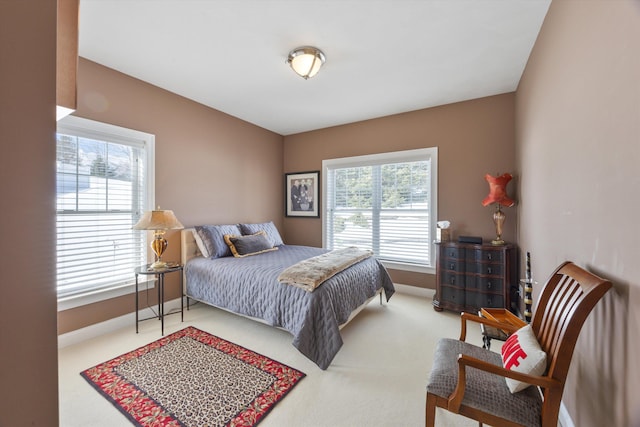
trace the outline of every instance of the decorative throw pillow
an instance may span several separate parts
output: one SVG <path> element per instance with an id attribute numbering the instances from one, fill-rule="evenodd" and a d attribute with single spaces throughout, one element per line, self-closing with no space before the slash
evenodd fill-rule
<path id="1" fill-rule="evenodd" d="M 534 375 L 542 375 L 546 370 L 547 355 L 541 348 L 530 325 L 526 325 L 511 335 L 504 343 L 501 351 L 502 355 L 503 367 L 507 369 L 522 373 Z M 509 378 L 505 378 L 508 387 L 512 394 L 525 389 L 530 386 L 530 384 Z"/>
<path id="2" fill-rule="evenodd" d="M 199 237 L 200 243 L 196 238 L 196 242 L 205 257 L 214 259 L 233 255 L 232 254 L 223 237 L 227 234 L 237 235 L 241 234 L 240 228 L 235 224 L 232 225 L 208 225 L 196 226 L 195 229 Z"/>
<path id="3" fill-rule="evenodd" d="M 279 246 L 284 244 L 282 239 L 276 227 L 272 221 L 264 223 L 246 224 L 239 224 L 243 235 L 249 235 L 254 234 L 260 231 L 264 231 L 268 239 L 272 244 L 272 246 Z"/>
<path id="4" fill-rule="evenodd" d="M 236 235 L 225 235 L 224 238 L 234 257 L 244 257 L 252 255 L 255 255 L 270 251 L 276 250 L 279 248 L 273 246 L 267 238 L 265 231 L 261 231 L 251 235 L 240 236 Z"/>

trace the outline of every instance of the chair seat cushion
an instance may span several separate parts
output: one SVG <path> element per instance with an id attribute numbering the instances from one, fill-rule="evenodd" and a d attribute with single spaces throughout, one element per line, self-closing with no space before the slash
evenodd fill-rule
<path id="1" fill-rule="evenodd" d="M 542 401 L 537 387 L 530 387 L 517 393 L 511 394 L 503 376 L 491 374 L 477 369 L 466 367 L 466 387 L 462 405 L 470 407 L 507 419 L 525 426 L 535 427 L 540 426 L 540 416 Z M 447 399 L 454 390 L 457 383 L 458 371 L 457 354 L 464 354 L 493 364 L 502 367 L 502 360 L 499 354 L 456 339 L 443 338 L 438 341 L 435 352 L 433 366 L 427 387 L 428 392 Z"/>

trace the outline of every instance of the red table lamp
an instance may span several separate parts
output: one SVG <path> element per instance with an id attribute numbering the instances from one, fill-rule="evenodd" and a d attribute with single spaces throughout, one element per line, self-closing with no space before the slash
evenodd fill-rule
<path id="1" fill-rule="evenodd" d="M 494 245 L 503 245 L 506 243 L 502 238 L 502 227 L 505 220 L 505 214 L 501 211 L 501 206 L 512 207 L 516 202 L 508 196 L 506 192 L 506 187 L 509 181 L 513 178 L 511 174 L 507 173 L 495 177 L 489 174 L 485 174 L 485 178 L 489 185 L 489 195 L 482 201 L 482 205 L 486 206 L 495 202 L 497 208 L 493 215 L 493 219 L 496 229 L 496 233 L 497 237 L 491 243 Z"/>

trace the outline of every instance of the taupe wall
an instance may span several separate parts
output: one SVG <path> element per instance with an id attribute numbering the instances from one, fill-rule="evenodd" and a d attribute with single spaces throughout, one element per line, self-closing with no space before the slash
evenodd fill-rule
<path id="1" fill-rule="evenodd" d="M 636 0 L 594 1 L 555 1 L 551 6 L 518 89 L 516 99 L 516 133 L 519 180 L 519 241 L 521 249 L 532 252 L 533 279 L 543 282 L 555 267 L 564 260 L 570 260 L 613 281 L 614 287 L 591 315 L 579 339 L 563 400 L 576 426 L 640 426 L 640 369 L 637 362 L 640 348 L 640 263 L 638 259 L 640 236 L 640 66 L 640 2 Z"/>
<path id="2" fill-rule="evenodd" d="M 58 406 L 55 271 L 55 153 L 56 35 L 56 0 L 34 1 L 0 1 L 0 144 L 2 148 L 0 159 L 0 181 L 4 186 L 0 223 L 0 252 L 4 264 L 0 288 L 0 426 L 49 426 L 58 424 Z"/>
<path id="3" fill-rule="evenodd" d="M 73 115 L 154 134 L 156 146 L 155 195 L 156 205 L 166 209 L 172 209 L 178 218 L 186 227 L 202 224 L 273 221 L 278 227 L 282 228 L 283 168 L 283 141 L 281 136 L 95 63 L 81 58 L 78 75 L 78 110 Z M 135 304 L 132 294 L 102 302 L 60 312 L 58 332 L 63 333 L 131 312 Z M 170 244 L 164 259 L 180 260 L 179 232 L 166 233 Z M 168 275 L 167 280 L 167 298 L 178 298 L 179 284 L 176 275 Z"/>
<path id="4" fill-rule="evenodd" d="M 514 94 L 510 93 L 406 113 L 284 137 L 284 172 L 320 170 L 323 159 L 327 159 L 438 146 L 438 218 L 452 221 L 454 239 L 461 235 L 481 236 L 486 239 L 495 238 L 495 229 L 492 219 L 493 208 L 481 206 L 481 201 L 488 193 L 488 186 L 483 175 L 510 172 L 516 177 L 508 186 L 510 195 L 518 199 L 516 192 L 518 176 L 515 170 L 514 129 Z M 317 246 L 322 246 L 322 228 L 321 219 L 298 218 L 284 218 L 284 232 L 287 243 Z M 433 275 L 404 272 L 393 270 L 391 274 L 395 282 L 422 287 L 435 288 L 435 279 Z M 516 209 L 505 208 L 507 217 L 503 237 L 508 241 L 515 242 L 517 220 Z"/>
<path id="5" fill-rule="evenodd" d="M 588 1 L 555 0 L 551 7 L 516 96 L 516 169 L 507 139 L 514 137 L 512 94 L 287 137 L 284 152 L 281 137 L 86 61 L 80 61 L 79 115 L 157 134 L 157 201 L 162 207 L 174 209 L 185 225 L 208 222 L 275 220 L 291 243 L 320 244 L 320 222 L 312 219 L 282 219 L 282 172 L 320 169 L 320 159 L 436 145 L 440 147 L 440 217 L 453 220 L 456 233 L 492 235 L 492 227 L 486 209 L 478 206 L 487 189 L 481 178 L 485 172 L 514 171 L 519 218 L 518 236 L 521 249 L 532 251 L 534 278 L 541 281 L 560 262 L 568 258 L 614 281 L 614 288 L 589 320 L 578 344 L 565 401 L 576 426 L 640 426 L 637 359 L 640 324 L 640 264 L 637 260 L 639 234 L 640 94 L 639 77 L 640 6 L 638 0 Z M 0 1 L 0 142 L 3 148 L 1 179 L 15 191 L 4 191 L 0 250 L 8 267 L 3 268 L 0 336 L 4 351 L 0 354 L 0 381 L 12 387 L 0 387 L 0 425 L 49 425 L 58 419 L 55 271 L 54 263 L 55 125 L 55 0 L 41 0 L 33 2 Z M 125 299 L 85 309 L 85 313 L 60 313 L 64 331 L 128 312 L 132 302 Z M 507 211 L 507 240 L 515 238 L 515 209 Z M 169 254 L 177 258 L 178 242 L 172 235 Z M 24 402 L 38 402 L 37 410 L 24 412 Z M 253 165 L 236 172 L 249 158 Z M 462 149 L 470 149 L 473 155 L 461 155 Z"/>
<path id="6" fill-rule="evenodd" d="M 283 173 L 319 169 L 323 159 L 434 146 L 439 146 L 439 218 L 452 220 L 454 236 L 465 234 L 492 238 L 494 233 L 490 209 L 479 204 L 489 190 L 483 177 L 485 173 L 514 172 L 514 94 L 506 94 L 290 136 L 283 137 L 82 58 L 78 74 L 78 116 L 156 134 L 156 204 L 174 211 L 185 226 L 209 223 L 274 220 L 287 243 L 321 246 L 321 221 L 316 219 L 283 218 Z M 58 332 L 63 333 L 129 313 L 134 305 L 132 294 L 102 302 L 59 312 Z M 395 282 L 433 288 L 435 276 L 391 270 Z M 512 242 L 515 238 L 516 210 L 508 209 L 504 237 Z M 179 259 L 179 234 L 168 232 L 169 246 L 166 259 Z M 178 297 L 178 278 L 168 276 L 168 298 Z M 509 187 L 515 193 L 517 177 Z"/>

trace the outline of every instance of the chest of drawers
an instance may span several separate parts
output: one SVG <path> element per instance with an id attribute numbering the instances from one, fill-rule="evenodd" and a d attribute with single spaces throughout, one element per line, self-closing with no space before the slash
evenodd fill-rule
<path id="1" fill-rule="evenodd" d="M 433 302 L 434 309 L 440 311 L 444 309 L 459 312 L 465 311 L 477 314 L 480 308 L 511 308 L 511 290 L 517 286 L 517 248 L 513 245 L 494 246 L 489 244 L 468 244 L 451 242 L 437 244 L 436 292 Z"/>

